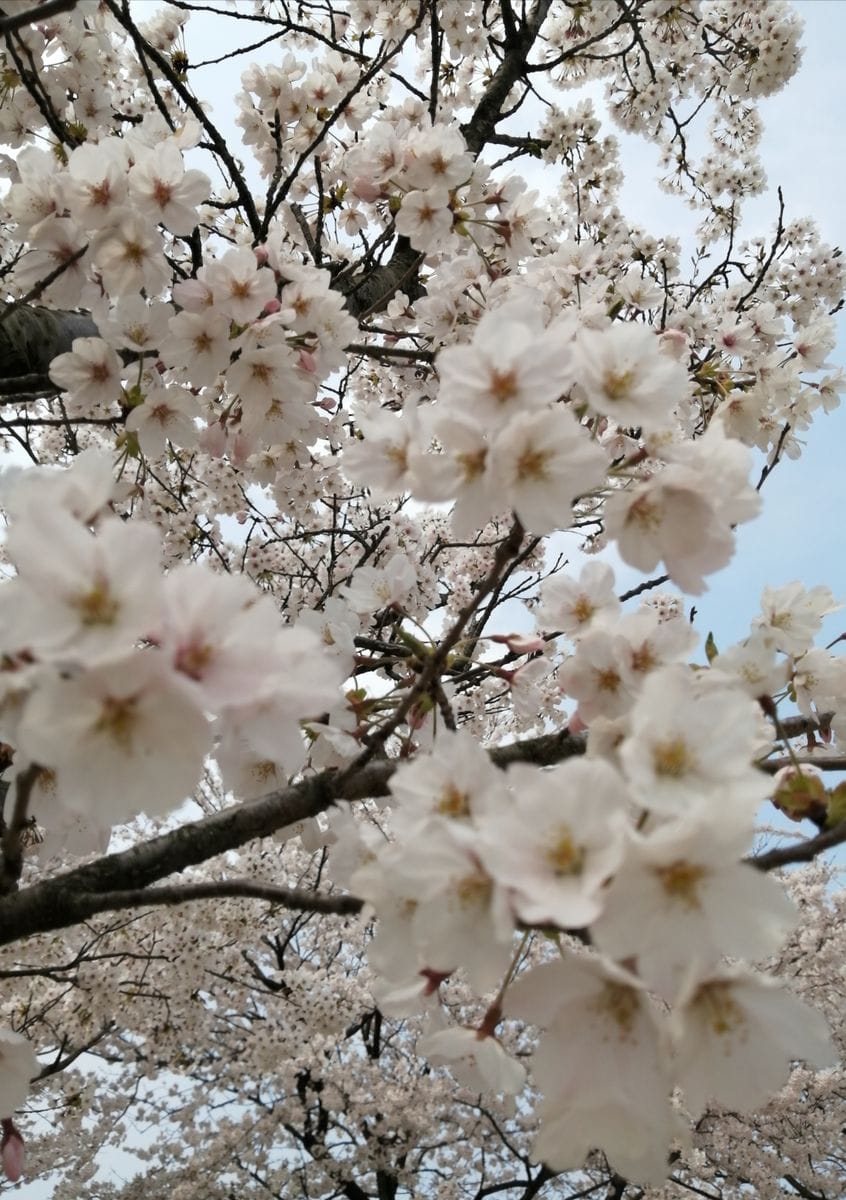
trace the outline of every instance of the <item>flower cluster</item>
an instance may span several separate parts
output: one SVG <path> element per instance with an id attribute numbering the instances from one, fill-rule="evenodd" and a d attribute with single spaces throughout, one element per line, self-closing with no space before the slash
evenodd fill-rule
<path id="1" fill-rule="evenodd" d="M 816 703 L 846 695 L 842 660 L 808 646 L 833 600 L 827 589 L 767 591 L 762 615 L 746 643 L 710 656 L 710 668 L 693 670 L 685 661 L 697 640 L 678 613 L 652 605 L 620 618 L 610 568 L 589 562 L 578 581 L 559 576 L 545 587 L 540 620 L 574 640 L 574 651 L 556 670 L 560 688 L 580 705 L 570 728 L 589 725 L 588 756 L 544 769 L 518 764 L 499 771 L 468 733 L 441 732 L 432 751 L 398 767 L 390 782 L 391 811 L 378 822 L 390 835 L 346 818 L 335 822 L 337 878 L 367 900 L 378 920 L 368 957 L 382 978 L 375 987 L 382 1011 L 400 1014 L 426 1010 L 429 1029 L 417 1046 L 437 1064 L 457 1060 L 458 1078 L 480 1091 L 520 1092 L 525 1074 L 495 1035 L 504 1014 L 542 1029 L 531 1073 L 542 1097 L 536 1155 L 557 1170 L 577 1169 L 592 1149 L 602 1148 L 614 1169 L 637 1183 L 658 1183 L 666 1175 L 669 1150 L 687 1131 L 671 1095 L 680 1087 L 684 1111 L 695 1120 L 711 1103 L 745 1111 L 761 1105 L 785 1082 L 794 1058 L 822 1068 L 833 1060 L 824 1019 L 790 993 L 744 964 L 775 956 L 799 915 L 780 885 L 742 860 L 751 846 L 757 809 L 779 786 L 758 765 L 769 738 L 754 696 L 811 676 L 819 657 Z M 459 970 L 477 995 L 497 993 L 477 1026 L 450 1027 L 438 1003 L 439 988 Z M 574 932 L 593 949 L 571 950 L 559 938 Z M 523 954 L 542 964 L 514 977 Z M 550 939 L 559 943 L 559 962 L 547 962 Z M 809 790 L 785 784 L 797 805 Z"/>
<path id="2" fill-rule="evenodd" d="M 142 813 L 164 816 L 194 791 L 207 754 L 220 753 L 229 780 L 248 769 L 291 775 L 305 762 L 306 744 L 298 722 L 332 705 L 343 676 L 310 629 L 284 626 L 272 601 L 243 577 L 215 573 L 200 565 L 186 564 L 161 575 L 159 532 L 142 522 L 125 523 L 111 508 L 113 480 L 110 461 L 92 453 L 79 457 L 67 471 L 24 472 L 6 483 L 4 503 L 11 520 L 5 549 L 17 573 L 1 590 L 3 740 L 15 749 L 16 786 L 21 786 L 29 763 L 38 766 L 32 808 L 58 845 L 64 835 L 77 851 L 95 849 L 112 826 Z"/>

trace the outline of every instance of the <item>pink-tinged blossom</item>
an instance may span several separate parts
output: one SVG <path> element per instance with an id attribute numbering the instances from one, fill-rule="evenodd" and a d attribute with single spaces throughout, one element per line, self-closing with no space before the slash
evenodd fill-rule
<path id="1" fill-rule="evenodd" d="M 267 302 L 276 296 L 276 284 L 272 270 L 258 267 L 255 255 L 249 247 L 239 247 L 227 251 L 222 258 L 209 263 L 206 269 L 205 284 L 212 289 L 215 309 L 240 324 L 246 324 L 259 316 Z"/>
<path id="2" fill-rule="evenodd" d="M 170 268 L 164 256 L 164 244 L 161 234 L 142 215 L 129 211 L 123 217 L 119 224 L 108 227 L 93 242 L 91 254 L 102 276 L 105 289 L 114 297 L 144 289 L 148 297 L 158 296 L 165 288 L 170 278 Z"/>
<path id="3" fill-rule="evenodd" d="M 121 220 L 126 215 L 127 185 L 127 147 L 119 138 L 105 138 L 96 144 L 84 143 L 73 150 L 68 161 L 68 206 L 72 217 L 84 230 L 91 231 L 105 229 Z"/>
<path id="4" fill-rule="evenodd" d="M 593 410 L 623 426 L 644 428 L 649 431 L 667 428 L 671 424 L 673 411 L 689 397 L 690 384 L 685 367 L 664 351 L 656 334 L 650 327 L 637 323 L 614 323 L 603 329 L 582 329 L 576 339 L 573 370 L 581 391 Z"/>
<path id="5" fill-rule="evenodd" d="M 23 1173 L 24 1155 L 24 1144 L 20 1133 L 10 1118 L 2 1118 L 2 1139 L 0 1139 L 0 1160 L 6 1178 L 12 1183 L 19 1181 Z"/>
<path id="6" fill-rule="evenodd" d="M 60 804 L 75 811 L 119 823 L 142 812 L 162 816 L 190 796 L 199 779 L 204 758 L 211 745 L 210 727 L 204 715 L 176 684 L 161 655 L 149 649 L 99 667 L 58 678 L 45 677 L 27 702 L 18 731 L 20 747 L 30 758 L 55 771 Z"/>
<path id="7" fill-rule="evenodd" d="M 97 294 L 98 289 L 87 280 L 92 251 L 86 248 L 90 239 L 71 218 L 49 215 L 30 235 L 30 248 L 21 258 L 14 270 L 14 280 L 17 289 L 22 293 L 37 287 L 41 296 L 57 306 L 78 307 L 93 301 Z M 44 278 L 61 268 L 61 273 L 48 287 L 43 286 Z"/>
<path id="8" fill-rule="evenodd" d="M 682 1088 L 690 1114 L 697 1117 L 711 1102 L 746 1113 L 763 1105 L 788 1080 L 792 1060 L 802 1060 L 818 1069 L 834 1065 L 836 1058 L 825 1018 L 770 977 L 759 975 L 742 966 L 692 975 L 678 997 L 670 1021 L 675 1077 Z"/>
<path id="9" fill-rule="evenodd" d="M 178 314 L 169 321 L 169 334 L 161 341 L 159 349 L 163 361 L 190 381 L 193 386 L 200 387 L 214 383 L 218 376 L 228 365 L 234 348 L 229 339 L 231 323 L 229 318 L 221 314 L 207 311 L 199 313 L 185 311 Z"/>
<path id="10" fill-rule="evenodd" d="M 270 346 L 254 347 L 243 349 L 239 357 L 226 369 L 226 387 L 231 393 L 239 396 L 244 410 L 255 414 L 266 413 L 275 400 L 301 399 L 305 401 L 313 396 L 313 388 L 305 383 L 296 371 L 296 362 L 290 350 L 283 343 Z"/>
<path id="11" fill-rule="evenodd" d="M 122 382 L 123 367 L 120 359 L 113 347 L 99 337 L 74 338 L 71 351 L 57 356 L 51 362 L 49 372 L 51 380 L 70 394 L 69 403 L 72 411 L 91 411 L 106 408 L 123 399 Z"/>
<path id="12" fill-rule="evenodd" d="M 21 1107 L 28 1093 L 30 1081 L 38 1072 L 38 1062 L 34 1051 L 29 1041 L 20 1034 L 6 1028 L 0 1028 L 0 1112 L 5 1116 L 9 1116 Z"/>
<path id="13" fill-rule="evenodd" d="M 633 975 L 599 959 L 565 952 L 563 960 L 533 969 L 509 988 L 504 1005 L 506 1015 L 520 1018 L 544 1029 L 530 1067 L 533 1080 L 544 1096 L 537 1111 L 541 1126 L 534 1148 L 535 1157 L 560 1171 L 580 1169 L 591 1150 L 603 1149 L 612 1168 L 637 1184 L 660 1183 L 666 1177 L 668 1152 L 677 1130 L 668 1099 L 672 1085 L 664 1038 L 643 984 Z"/>
<path id="14" fill-rule="evenodd" d="M 231 707 L 257 703 L 269 697 L 275 689 L 274 675 L 285 671 L 284 659 L 274 652 L 274 644 L 283 630 L 279 615 L 271 599 L 262 593 L 245 576 L 213 574 L 197 564 L 183 564 L 171 570 L 163 581 L 163 611 L 156 641 L 198 706 L 216 713 Z"/>
<path id="15" fill-rule="evenodd" d="M 512 803 L 483 811 L 475 822 L 479 832 L 476 848 L 482 862 L 497 882 L 507 888 L 518 918 L 529 924 L 552 925 L 567 929 L 583 928 L 595 920 L 603 907 L 603 887 L 622 861 L 624 842 L 626 788 L 619 774 L 605 762 L 569 761 L 547 771 L 517 763 L 507 773 Z"/>
<path id="16" fill-rule="evenodd" d="M 27 145 L 16 155 L 15 164 L 19 181 L 12 183 L 4 198 L 4 206 L 23 234 L 49 217 L 58 215 L 66 209 L 65 195 L 68 182 L 67 177 L 57 173 L 55 156 L 51 152 Z"/>
<path id="17" fill-rule="evenodd" d="M 131 199 L 136 208 L 154 223 L 161 223 L 173 233 L 187 237 L 198 223 L 197 206 L 208 197 L 212 183 L 206 173 L 193 169 L 185 170 L 181 153 L 173 141 L 164 141 L 138 157 L 129 172 L 128 180 Z"/>
<path id="18" fill-rule="evenodd" d="M 411 187 L 424 190 L 439 187 L 448 191 L 466 182 L 472 174 L 474 164 L 463 138 L 455 127 L 444 125 L 437 125 L 431 128 L 412 132 L 405 155 L 403 178 Z"/>

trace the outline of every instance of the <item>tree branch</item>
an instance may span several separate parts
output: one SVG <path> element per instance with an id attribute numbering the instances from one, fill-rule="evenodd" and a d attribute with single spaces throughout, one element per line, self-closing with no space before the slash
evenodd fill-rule
<path id="1" fill-rule="evenodd" d="M 316 815 L 341 800 L 351 801 L 387 795 L 390 779 L 398 763 L 394 760 L 381 759 L 367 764 L 343 779 L 330 769 L 266 796 L 227 809 L 122 851 L 37 883 L 0 900 L 0 946 L 30 935 L 68 927 L 110 906 L 101 900 L 110 893 L 139 889 L 258 838 L 269 836 L 284 826 Z M 516 761 L 548 766 L 585 752 L 585 740 L 564 730 L 500 747 L 490 752 L 491 761 L 501 769 Z"/>
<path id="2" fill-rule="evenodd" d="M 760 870 L 769 871 L 786 865 L 810 862 L 817 856 L 846 842 L 846 820 L 811 838 L 804 839 L 796 843 L 780 847 L 749 857 L 746 861 Z"/>
<path id="3" fill-rule="evenodd" d="M 11 34 L 27 25 L 44 21 L 53 16 L 69 11 L 75 7 L 76 0 L 44 0 L 41 3 L 7 16 L 0 17 L 0 36 Z"/>

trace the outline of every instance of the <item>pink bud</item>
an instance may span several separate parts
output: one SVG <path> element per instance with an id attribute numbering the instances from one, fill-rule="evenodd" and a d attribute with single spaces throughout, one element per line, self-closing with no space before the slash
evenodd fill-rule
<path id="1" fill-rule="evenodd" d="M 517 633 L 508 634 L 490 635 L 489 640 L 501 644 L 505 644 L 512 653 L 521 654 L 526 654 L 544 650 L 546 645 L 544 638 Z"/>
<path id="2" fill-rule="evenodd" d="M 568 732 L 572 735 L 577 735 L 586 731 L 588 727 L 581 717 L 578 711 L 569 719 L 568 726 Z"/>
<path id="3" fill-rule="evenodd" d="M 201 431 L 198 437 L 198 443 L 201 449 L 214 458 L 222 458 L 227 448 L 227 439 L 226 430 L 218 421 Z"/>
<path id="4" fill-rule="evenodd" d="M 669 356 L 680 361 L 686 358 L 689 350 L 689 342 L 687 336 L 683 331 L 675 329 L 666 329 L 660 335 L 659 341 L 661 350 Z"/>
<path id="5" fill-rule="evenodd" d="M 277 298 L 273 298 L 267 301 L 263 309 L 263 314 L 269 316 L 278 313 L 281 308 L 281 303 Z"/>
<path id="6" fill-rule="evenodd" d="M 231 462 L 236 466 L 243 467 L 250 455 L 255 450 L 255 446 L 239 432 L 232 441 L 229 449 Z"/>
<path id="7" fill-rule="evenodd" d="M 301 369 L 310 373 L 315 373 L 317 365 L 316 360 L 313 354 L 305 349 L 300 349 L 298 359 L 298 364 Z"/>
<path id="8" fill-rule="evenodd" d="M 3 1135 L 0 1144 L 0 1158 L 5 1175 L 10 1182 L 14 1183 L 20 1180 L 23 1171 L 24 1157 L 24 1145 L 22 1136 L 10 1117 L 2 1120 Z"/>
<path id="9" fill-rule="evenodd" d="M 254 255 L 259 266 L 265 266 L 268 262 L 269 256 L 268 251 L 266 246 L 262 244 L 253 248 Z"/>
<path id="10" fill-rule="evenodd" d="M 351 190 L 356 197 L 366 202 L 374 202 L 380 198 L 381 190 L 371 179 L 359 176 L 354 178 L 351 185 Z"/>

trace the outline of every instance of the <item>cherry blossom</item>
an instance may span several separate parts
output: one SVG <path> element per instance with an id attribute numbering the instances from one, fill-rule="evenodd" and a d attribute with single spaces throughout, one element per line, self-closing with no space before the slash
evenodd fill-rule
<path id="1" fill-rule="evenodd" d="M 164 1198 L 470 1196 L 600 1195 L 835 1196 L 843 1193 L 842 973 L 846 899 L 828 856 L 843 840 L 846 680 L 832 592 L 790 580 L 790 537 L 778 543 L 759 611 L 738 592 L 730 635 L 720 608 L 695 605 L 794 459 L 808 452 L 844 388 L 834 340 L 846 275 L 840 251 L 765 178 L 764 105 L 798 70 L 802 22 L 786 4 L 501 5 L 380 0 L 239 6 L 239 13 L 83 1 L 39 9 L 2 3 L 0 404 L 4 575 L 0 597 L 0 1113 L 4 1172 L 79 1200 Z M 630 163 L 653 163 L 688 219 L 667 230 L 658 205 L 632 220 Z M 199 49 L 209 20 L 223 44 L 212 56 Z"/>

